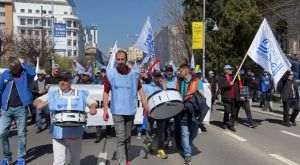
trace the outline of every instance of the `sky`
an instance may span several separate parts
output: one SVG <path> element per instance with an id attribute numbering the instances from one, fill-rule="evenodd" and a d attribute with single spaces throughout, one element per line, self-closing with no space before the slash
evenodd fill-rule
<path id="1" fill-rule="evenodd" d="M 137 36 L 140 32 L 147 17 L 150 16 L 152 25 L 154 32 L 160 29 L 161 22 L 162 0 L 74 0 L 76 7 L 76 11 L 80 18 L 83 26 L 90 25 L 97 25 L 99 30 L 98 34 L 99 38 L 99 48 L 104 54 L 108 53 L 109 48 L 113 47 L 114 42 L 117 40 L 118 42 L 118 47 L 126 48 L 132 45 L 137 40 Z"/>

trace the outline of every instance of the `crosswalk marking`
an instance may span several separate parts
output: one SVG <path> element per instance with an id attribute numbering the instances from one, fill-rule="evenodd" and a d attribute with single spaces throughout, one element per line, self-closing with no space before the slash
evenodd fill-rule
<path id="1" fill-rule="evenodd" d="M 242 142 L 244 142 L 248 140 L 244 138 L 233 133 L 229 131 L 224 131 L 224 133 Z"/>
<path id="2" fill-rule="evenodd" d="M 277 154 L 269 154 L 270 156 L 288 165 L 300 165 L 284 157 Z"/>
<path id="3" fill-rule="evenodd" d="M 281 130 L 282 133 L 293 136 L 299 138 L 300 138 L 300 135 L 287 131 L 283 130 Z"/>

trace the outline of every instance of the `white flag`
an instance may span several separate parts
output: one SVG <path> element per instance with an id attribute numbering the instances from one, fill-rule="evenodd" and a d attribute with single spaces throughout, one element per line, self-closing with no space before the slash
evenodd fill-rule
<path id="1" fill-rule="evenodd" d="M 35 71 L 36 75 L 35 75 L 34 80 L 35 82 L 38 78 L 38 76 L 37 76 L 40 70 L 39 64 L 40 62 L 39 61 L 39 57 L 37 57 L 36 66 Z"/>
<path id="2" fill-rule="evenodd" d="M 274 84 L 276 88 L 277 84 L 286 71 L 290 70 L 291 65 L 277 42 L 275 37 L 266 19 L 264 19 L 249 49 L 247 53 L 250 58 L 259 65 L 266 71 L 270 73 L 274 80 Z"/>
<path id="3" fill-rule="evenodd" d="M 192 54 L 190 65 L 190 66 L 193 70 L 195 67 L 195 65 L 194 54 Z"/>
<path id="4" fill-rule="evenodd" d="M 147 17 L 147 19 L 145 23 L 137 41 L 134 46 L 142 50 L 145 54 L 142 64 L 147 63 L 149 60 L 150 59 L 154 57 L 155 55 L 154 43 L 154 39 L 153 32 L 150 20 L 150 17 Z"/>
<path id="5" fill-rule="evenodd" d="M 107 64 L 107 69 L 112 69 L 115 65 L 115 57 L 116 59 L 115 54 L 116 54 L 118 50 L 117 42 L 116 40 L 112 49 L 108 65 Z"/>

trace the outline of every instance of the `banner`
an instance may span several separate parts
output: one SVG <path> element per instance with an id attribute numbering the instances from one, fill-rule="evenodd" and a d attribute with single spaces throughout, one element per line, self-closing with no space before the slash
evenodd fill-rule
<path id="1" fill-rule="evenodd" d="M 107 67 L 107 69 L 111 69 L 115 66 L 116 54 L 118 50 L 117 41 L 115 41 L 114 45 L 111 51 L 111 53 Z"/>
<path id="2" fill-rule="evenodd" d="M 66 38 L 66 24 L 60 23 L 54 23 L 54 44 L 55 42 L 54 50 L 57 52 L 65 52 L 67 47 Z"/>
<path id="3" fill-rule="evenodd" d="M 247 54 L 252 60 L 263 68 L 263 69 L 271 74 L 273 78 L 275 87 L 277 86 L 277 84 L 286 71 L 290 70 L 291 65 L 287 58 L 280 47 L 266 19 L 264 19 L 249 49 L 248 50 Z"/>
<path id="4" fill-rule="evenodd" d="M 204 39 L 203 35 L 204 33 L 204 23 L 199 21 L 195 22 L 192 22 L 192 49 L 203 49 L 203 45 Z"/>

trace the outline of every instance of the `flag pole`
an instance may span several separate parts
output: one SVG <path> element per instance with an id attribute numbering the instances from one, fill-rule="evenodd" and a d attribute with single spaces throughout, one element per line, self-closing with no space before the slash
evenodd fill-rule
<path id="1" fill-rule="evenodd" d="M 248 54 L 246 54 L 243 59 L 235 75 L 233 80 L 231 81 L 234 82 L 235 81 L 240 71 L 248 56 Z"/>

